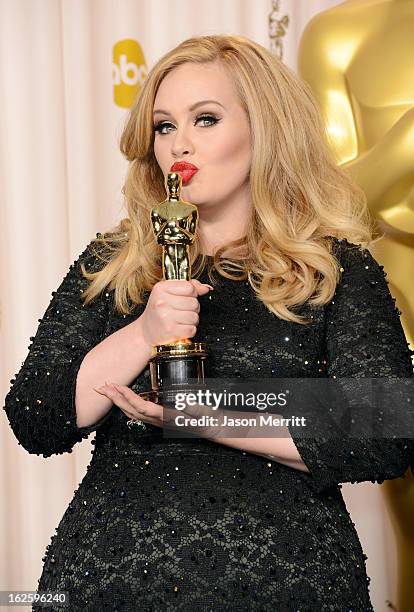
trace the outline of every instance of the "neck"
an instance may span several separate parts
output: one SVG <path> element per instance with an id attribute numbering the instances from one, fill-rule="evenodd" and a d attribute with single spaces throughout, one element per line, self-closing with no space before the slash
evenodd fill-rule
<path id="1" fill-rule="evenodd" d="M 228 206 L 224 207 L 215 206 L 208 209 L 200 206 L 199 211 L 199 236 L 201 249 L 204 254 L 211 255 L 219 248 L 245 235 L 250 214 L 251 204 L 247 201 L 235 206 Z"/>

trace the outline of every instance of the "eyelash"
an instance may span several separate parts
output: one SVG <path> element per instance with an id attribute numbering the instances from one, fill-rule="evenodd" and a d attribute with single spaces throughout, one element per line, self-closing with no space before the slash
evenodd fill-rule
<path id="1" fill-rule="evenodd" d="M 199 115 L 196 119 L 196 123 L 201 119 L 206 119 L 211 120 L 214 122 L 211 124 L 203 127 L 211 127 L 216 124 L 221 120 L 219 119 L 213 115 L 207 114 L 202 114 L 204 115 Z M 171 123 L 165 121 L 161 122 L 160 122 L 154 126 L 154 132 L 159 134 L 162 135 L 166 135 L 160 131 L 163 127 L 168 125 L 172 125 Z"/>

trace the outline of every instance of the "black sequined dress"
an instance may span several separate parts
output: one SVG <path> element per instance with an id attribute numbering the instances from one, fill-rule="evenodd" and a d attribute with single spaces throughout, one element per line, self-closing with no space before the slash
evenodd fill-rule
<path id="1" fill-rule="evenodd" d="M 410 463 L 404 440 L 328 440 L 305 438 L 290 432 L 310 474 L 265 458 L 203 439 L 165 439 L 158 428 L 150 426 L 144 431 L 126 427 L 127 417 L 115 405 L 102 421 L 89 428 L 77 428 L 74 400 L 77 373 L 84 357 L 95 345 L 142 314 L 142 305 L 130 317 L 114 313 L 112 292 L 104 292 L 90 307 L 83 307 L 79 293 L 88 285 L 79 268 L 82 260 L 91 271 L 100 265 L 88 246 L 65 276 L 39 325 L 28 354 L 6 398 L 5 409 L 17 439 L 28 452 L 45 456 L 72 451 L 72 446 L 96 430 L 93 455 L 85 475 L 48 546 L 37 590 L 70 591 L 70 608 L 52 608 L 79 611 L 258 611 L 365 612 L 371 609 L 364 554 L 341 494 L 341 482 L 380 481 L 402 476 Z M 196 340 L 206 340 L 211 351 L 208 363 L 210 377 L 412 377 L 411 355 L 382 269 L 371 255 L 348 242 L 334 240 L 343 271 L 333 301 L 323 308 L 303 307 L 302 313 L 314 317 L 309 327 L 280 320 L 263 306 L 247 283 L 220 278 L 214 291 L 200 298 L 201 312 Z M 147 369 L 131 386 L 137 392 L 151 388 Z"/>

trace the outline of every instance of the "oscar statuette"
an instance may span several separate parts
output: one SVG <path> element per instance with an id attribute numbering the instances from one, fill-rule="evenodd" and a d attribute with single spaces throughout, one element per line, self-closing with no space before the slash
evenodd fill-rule
<path id="1" fill-rule="evenodd" d="M 182 180 L 180 174 L 171 171 L 166 180 L 168 198 L 151 210 L 151 219 L 156 240 L 162 246 L 162 268 L 164 280 L 191 280 L 191 268 L 188 249 L 195 239 L 198 222 L 198 211 L 196 206 L 180 199 Z M 185 338 L 166 344 L 153 346 L 153 353 L 149 363 L 150 369 L 152 390 L 139 394 L 145 399 L 168 406 L 174 405 L 176 393 L 188 393 L 191 389 L 191 385 L 198 386 L 204 384 L 204 361 L 207 356 L 206 343 L 194 342 Z"/>

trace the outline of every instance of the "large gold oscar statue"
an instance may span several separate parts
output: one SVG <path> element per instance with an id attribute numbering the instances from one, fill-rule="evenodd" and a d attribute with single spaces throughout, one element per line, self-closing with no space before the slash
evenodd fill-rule
<path id="1" fill-rule="evenodd" d="M 346 168 L 366 193 L 370 209 L 385 236 L 376 243 L 373 254 L 387 270 L 390 289 L 402 314 L 401 319 L 407 339 L 413 349 L 414 331 L 414 73 L 413 67 L 414 47 L 414 0 L 348 0 L 335 7 L 315 16 L 306 27 L 302 37 L 299 52 L 298 70 L 302 78 L 310 84 L 321 108 L 332 145 L 338 154 L 341 166 Z M 414 478 L 408 469 L 404 479 L 386 481 L 382 486 L 396 534 L 398 557 L 398 612 L 412 612 L 414 608 Z"/>

